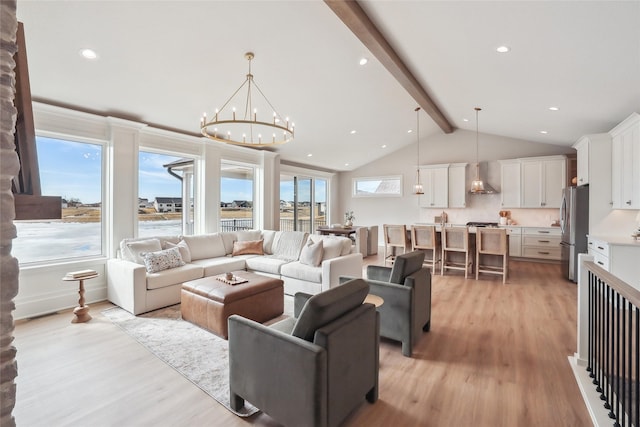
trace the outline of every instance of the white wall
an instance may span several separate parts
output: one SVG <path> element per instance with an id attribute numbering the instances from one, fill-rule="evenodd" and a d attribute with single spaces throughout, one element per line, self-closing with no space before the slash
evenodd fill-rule
<path id="1" fill-rule="evenodd" d="M 361 167 L 353 171 L 340 173 L 340 213 L 352 209 L 356 217 L 355 225 L 381 225 L 385 223 L 408 224 L 419 222 L 432 222 L 434 217 L 443 210 L 419 208 L 419 198 L 411 193 L 415 178 L 416 166 L 416 148 L 414 144 Z M 479 143 L 479 160 L 488 162 L 488 180 L 495 189 L 500 190 L 500 167 L 497 160 L 516 158 L 575 153 L 571 147 L 542 144 L 487 134 L 480 134 Z M 447 163 L 469 163 L 467 170 L 467 189 L 475 174 L 476 152 L 476 132 L 461 130 L 457 130 L 451 134 L 439 134 L 421 139 L 419 164 L 423 165 Z M 353 178 L 358 177 L 392 175 L 403 175 L 403 196 L 395 198 L 351 198 L 351 183 Z M 445 209 L 449 217 L 449 222 L 462 223 L 469 221 L 497 221 L 500 208 L 500 194 L 467 196 L 467 209 Z M 521 225 L 546 226 L 559 217 L 556 209 L 510 209 L 515 220 Z M 384 236 L 379 233 L 381 243 Z"/>

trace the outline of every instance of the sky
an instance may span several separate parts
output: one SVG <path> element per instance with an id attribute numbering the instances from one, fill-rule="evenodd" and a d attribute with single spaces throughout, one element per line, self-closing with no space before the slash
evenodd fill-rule
<path id="1" fill-rule="evenodd" d="M 38 136 L 36 140 L 38 153 L 42 194 L 49 196 L 60 196 L 65 199 L 78 199 L 83 203 L 100 203 L 101 181 L 102 147 L 97 144 L 82 143 Z M 179 157 L 140 151 L 139 156 L 139 197 L 152 201 L 157 197 L 181 197 L 181 182 L 169 174 L 163 165 L 179 159 Z M 253 184 L 250 180 L 222 178 L 221 200 L 225 202 L 236 200 L 253 200 L 252 191 Z M 293 201 L 293 181 L 282 181 L 280 199 L 288 201 Z M 326 201 L 326 181 L 319 180 L 316 186 L 316 201 Z M 300 200 L 309 200 L 309 185 L 300 184 Z"/>

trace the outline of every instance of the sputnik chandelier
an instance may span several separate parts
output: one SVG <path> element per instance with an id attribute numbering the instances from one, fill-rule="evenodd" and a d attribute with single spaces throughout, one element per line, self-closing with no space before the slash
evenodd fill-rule
<path id="1" fill-rule="evenodd" d="M 255 82 L 251 70 L 251 62 L 255 55 L 251 52 L 246 52 L 245 57 L 249 62 L 249 71 L 244 82 L 219 109 L 216 109 L 212 118 L 208 120 L 206 112 L 202 117 L 200 123 L 201 133 L 208 138 L 228 144 L 253 147 L 267 147 L 286 143 L 294 139 L 295 124 L 287 117 L 283 118 L 275 109 Z M 236 111 L 235 102 L 243 106 L 244 112 Z M 243 88 L 246 89 L 246 96 L 241 97 Z"/>

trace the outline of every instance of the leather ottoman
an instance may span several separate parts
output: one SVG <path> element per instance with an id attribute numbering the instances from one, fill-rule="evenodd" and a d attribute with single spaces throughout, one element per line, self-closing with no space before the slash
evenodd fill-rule
<path id="1" fill-rule="evenodd" d="M 181 310 L 182 318 L 214 333 L 226 339 L 228 338 L 228 327 L 227 320 L 230 315 L 237 314 L 255 321 L 262 323 L 281 315 L 284 309 L 284 292 L 282 280 L 244 271 L 238 271 L 232 273 L 248 281 L 248 282 L 232 285 L 220 281 L 214 276 L 189 281 L 182 284 L 181 295 Z"/>

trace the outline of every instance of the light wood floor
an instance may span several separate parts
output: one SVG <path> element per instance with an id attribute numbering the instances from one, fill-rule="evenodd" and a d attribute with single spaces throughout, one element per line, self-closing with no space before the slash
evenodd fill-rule
<path id="1" fill-rule="evenodd" d="M 347 426 L 588 426 L 591 422 L 567 360 L 576 348 L 576 285 L 562 279 L 559 265 L 512 261 L 510 280 L 503 286 L 499 276 L 465 280 L 459 273 L 433 277 L 432 331 L 424 334 L 411 358 L 402 357 L 400 343 L 385 340 L 381 343 L 379 400 L 372 405 L 365 402 L 347 419 Z M 99 314 L 110 303 L 100 303 L 91 306 L 92 321 L 85 324 L 70 324 L 71 312 L 66 312 L 18 323 L 15 330 L 19 374 L 17 378 L 17 402 L 14 413 L 18 426 L 240 426 L 247 425 L 274 426 L 279 424 L 263 413 L 246 420 L 235 416 Z M 380 263 L 380 256 L 367 258 L 367 263 Z"/>

